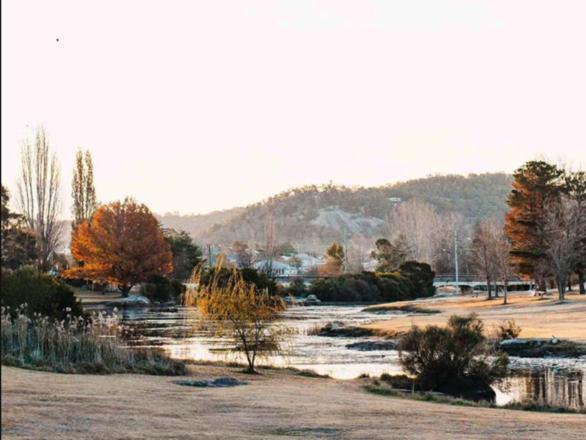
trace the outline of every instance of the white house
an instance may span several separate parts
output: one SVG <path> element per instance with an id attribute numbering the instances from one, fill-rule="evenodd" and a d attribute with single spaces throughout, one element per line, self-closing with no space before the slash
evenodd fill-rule
<path id="1" fill-rule="evenodd" d="M 281 276 L 294 276 L 298 274 L 298 269 L 288 264 L 278 261 L 273 260 L 271 264 L 268 260 L 260 260 L 254 264 L 255 269 L 262 271 L 267 271 L 270 265 L 272 275 Z"/>

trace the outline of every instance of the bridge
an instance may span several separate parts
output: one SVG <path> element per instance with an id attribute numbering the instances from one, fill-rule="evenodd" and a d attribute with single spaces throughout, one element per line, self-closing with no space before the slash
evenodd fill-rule
<path id="1" fill-rule="evenodd" d="M 457 278 L 452 274 L 440 274 L 435 276 L 434 281 L 434 287 L 440 287 L 451 286 L 476 290 L 487 290 L 487 280 L 480 280 L 478 276 L 462 275 Z M 533 285 L 532 281 L 522 280 L 517 277 L 513 277 L 507 282 L 508 290 L 520 290 L 531 289 Z M 497 280 L 496 285 L 500 288 L 504 288 L 504 282 Z M 493 286 L 496 282 L 492 282 Z"/>
<path id="2" fill-rule="evenodd" d="M 448 286 L 459 287 L 464 289 L 481 290 L 487 290 L 487 281 L 480 279 L 476 276 L 466 275 L 461 275 L 457 278 L 452 274 L 439 274 L 434 277 L 434 287 L 444 287 Z M 296 280 L 302 280 L 306 285 L 317 279 L 337 278 L 340 274 L 303 274 L 301 275 L 272 275 L 274 280 L 283 284 L 287 285 Z M 513 277 L 507 284 L 509 290 L 527 290 L 532 288 L 533 284 L 531 281 L 522 280 L 517 277 Z M 501 281 L 496 281 L 496 285 L 500 288 L 504 288 L 504 283 Z"/>

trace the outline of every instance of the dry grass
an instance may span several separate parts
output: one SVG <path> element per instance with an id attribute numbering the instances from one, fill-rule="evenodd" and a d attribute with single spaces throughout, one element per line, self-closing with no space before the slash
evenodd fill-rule
<path id="1" fill-rule="evenodd" d="M 366 327 L 380 331 L 393 333 L 407 331 L 413 324 L 422 326 L 431 325 L 445 325 L 450 316 L 454 314 L 462 315 L 472 312 L 477 313 L 484 323 L 487 330 L 495 327 L 506 320 L 513 319 L 522 329 L 520 337 L 525 338 L 549 338 L 554 337 L 582 342 L 586 342 L 586 295 L 579 295 L 575 293 L 567 294 L 566 302 L 559 303 L 556 296 L 551 295 L 544 298 L 531 296 L 526 292 L 517 292 L 509 295 L 509 305 L 502 305 L 502 298 L 494 299 L 489 301 L 482 297 L 475 298 L 468 296 L 419 300 L 411 302 L 392 303 L 388 306 L 393 308 L 414 304 L 420 309 L 440 310 L 438 314 L 397 317 L 389 320 L 372 323 Z M 385 305 L 378 305 L 379 310 Z"/>
<path id="2" fill-rule="evenodd" d="M 159 352 L 152 350 L 132 350 L 121 347 L 124 327 L 120 325 L 118 315 L 96 314 L 89 318 L 67 316 L 64 320 L 58 321 L 36 314 L 31 318 L 22 313 L 24 306 L 13 312 L 3 307 L 1 314 L 1 364 L 66 373 L 96 373 L 135 372 L 151 374 L 171 374 L 176 375 L 185 373 L 185 366 L 183 362 L 171 359 Z"/>
<path id="3" fill-rule="evenodd" d="M 125 375 L 102 376 L 86 375 L 64 375 L 2 367 L 2 439 L 191 439 L 195 438 L 232 439 L 332 438 L 347 439 L 512 439 L 581 439 L 586 428 L 585 415 L 540 413 L 486 408 L 464 407 L 374 395 L 362 389 L 368 380 L 339 381 L 328 379 L 303 377 L 288 371 L 264 370 L 262 375 L 253 376 L 240 374 L 237 369 L 218 366 L 189 366 L 192 380 L 208 379 L 227 375 L 249 382 L 246 386 L 227 388 L 196 388 L 176 385 L 173 378 L 157 376 Z"/>

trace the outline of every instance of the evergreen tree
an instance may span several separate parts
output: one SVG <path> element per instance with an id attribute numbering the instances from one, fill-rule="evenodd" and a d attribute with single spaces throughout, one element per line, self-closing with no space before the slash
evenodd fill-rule
<path id="1" fill-rule="evenodd" d="M 28 229 L 22 215 L 10 211 L 9 205 L 10 195 L 7 189 L 2 184 L 1 189 L 1 259 L 2 267 L 14 269 L 26 264 L 34 264 L 38 257 L 36 249 L 36 242 L 34 232 Z"/>
<path id="2" fill-rule="evenodd" d="M 525 164 L 514 173 L 513 188 L 507 200 L 509 210 L 505 218 L 505 231 L 511 242 L 511 251 L 512 263 L 516 272 L 521 275 L 532 278 L 539 282 L 544 289 L 544 280 L 548 273 L 546 261 L 546 224 L 548 209 L 558 202 L 563 188 L 562 183 L 563 171 L 556 166 L 543 161 L 530 161 Z"/>
<path id="3" fill-rule="evenodd" d="M 398 269 L 407 259 L 409 252 L 409 248 L 406 237 L 401 234 L 392 243 L 388 240 L 384 238 L 378 239 L 375 244 L 376 249 L 372 254 L 373 258 L 377 259 L 378 263 L 376 270 L 378 272 L 392 272 Z"/>
<path id="4" fill-rule="evenodd" d="M 193 241 L 187 232 L 183 231 L 177 231 L 173 229 L 168 229 L 163 231 L 165 239 L 169 245 L 172 254 L 173 264 L 173 270 L 171 274 L 171 278 L 179 281 L 183 281 L 189 278 L 194 268 L 201 260 L 201 250 Z"/>

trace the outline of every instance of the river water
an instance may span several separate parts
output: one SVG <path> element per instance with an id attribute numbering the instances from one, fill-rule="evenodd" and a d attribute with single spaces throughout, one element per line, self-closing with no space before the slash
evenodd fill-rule
<path id="1" fill-rule="evenodd" d="M 363 351 L 347 348 L 348 344 L 372 338 L 328 337 L 307 334 L 309 330 L 333 321 L 356 325 L 393 318 L 406 313 L 380 314 L 362 311 L 364 306 L 322 305 L 324 306 L 292 307 L 282 314 L 284 323 L 296 331 L 284 345 L 284 354 L 258 360 L 260 364 L 306 369 L 338 379 L 351 379 L 363 374 L 378 376 L 383 373 L 394 374 L 402 373 L 397 351 L 393 350 L 377 351 Z M 197 310 L 193 308 L 179 308 L 179 312 L 164 312 L 144 309 L 123 311 L 123 323 L 131 329 L 130 345 L 144 347 L 160 347 L 173 358 L 182 359 L 232 362 L 245 362 L 241 354 L 233 351 L 233 344 L 229 339 L 211 336 L 203 329 Z M 584 408 L 586 397 L 586 359 L 527 359 L 511 358 L 512 375 L 499 387 L 495 387 L 497 406 L 514 401 L 534 400 L 539 403 L 572 408 Z"/>

